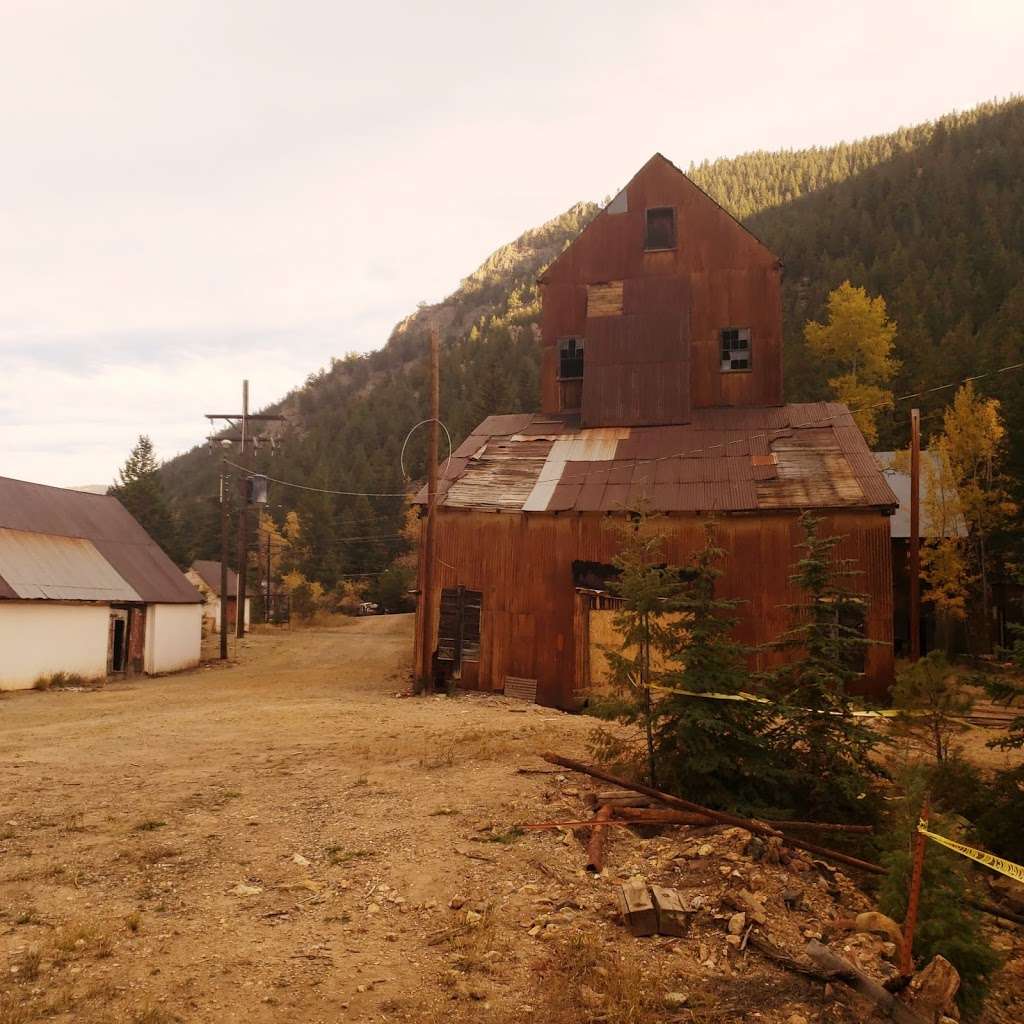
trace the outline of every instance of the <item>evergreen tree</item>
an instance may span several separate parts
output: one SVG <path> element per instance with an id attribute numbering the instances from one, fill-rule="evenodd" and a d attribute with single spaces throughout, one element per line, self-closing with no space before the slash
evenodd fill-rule
<path id="1" fill-rule="evenodd" d="M 663 565 L 663 537 L 657 528 L 657 518 L 641 510 L 631 513 L 626 525 L 617 526 L 623 545 L 613 562 L 620 574 L 611 587 L 624 604 L 614 617 L 614 626 L 621 640 L 619 649 L 607 647 L 603 652 L 608 663 L 613 696 L 607 697 L 594 708 L 598 714 L 641 727 L 644 737 L 649 785 L 658 786 L 657 762 L 654 737 L 655 715 L 652 687 L 659 684 L 665 672 L 658 666 L 672 650 L 676 634 L 666 619 L 679 592 L 679 574 Z"/>
<path id="2" fill-rule="evenodd" d="M 709 806 L 759 814 L 774 808 L 775 771 L 766 737 L 773 716 L 770 707 L 752 700 L 703 699 L 691 695 L 703 693 L 737 697 L 752 688 L 746 662 L 747 648 L 732 637 L 740 602 L 716 596 L 716 587 L 725 553 L 716 543 L 714 523 L 705 524 L 705 545 L 688 562 L 671 596 L 672 618 L 664 624 L 667 665 L 660 679 L 669 692 L 662 694 L 656 705 L 655 747 L 661 783 L 668 789 Z"/>
<path id="3" fill-rule="evenodd" d="M 160 547 L 183 569 L 186 565 L 186 555 L 176 520 L 165 496 L 152 441 L 148 436 L 141 434 L 119 473 L 119 482 L 108 489 L 108 493 L 118 498 L 126 508 Z"/>
<path id="4" fill-rule="evenodd" d="M 999 965 L 999 957 L 987 942 L 977 914 L 965 901 L 972 893 L 968 860 L 930 841 L 925 850 L 913 951 L 916 964 L 923 967 L 936 955 L 942 955 L 958 970 L 961 981 L 957 1002 L 966 1019 L 973 1020 L 981 1010 L 991 975 Z M 911 877 L 913 841 L 923 802 L 924 787 L 923 774 L 912 774 L 906 779 L 907 793 L 890 814 L 889 825 L 883 838 L 886 848 L 881 861 L 888 871 L 878 895 L 880 910 L 898 922 L 905 918 Z M 929 818 L 929 831 L 956 836 L 953 820 L 933 815 Z"/>
<path id="5" fill-rule="evenodd" d="M 847 586 L 856 575 L 853 560 L 837 557 L 840 535 L 820 536 L 821 519 L 806 511 L 799 519 L 805 537 L 800 546 L 803 552 L 790 579 L 802 593 L 802 601 L 791 606 L 792 627 L 772 646 L 789 654 L 789 660 L 764 676 L 767 687 L 778 704 L 779 717 L 771 735 L 780 778 L 779 790 L 796 814 L 851 821 L 870 817 L 876 812 L 874 787 L 883 772 L 871 756 L 879 741 L 878 734 L 855 715 L 849 689 L 862 670 L 869 642 L 863 635 L 867 599 Z"/>

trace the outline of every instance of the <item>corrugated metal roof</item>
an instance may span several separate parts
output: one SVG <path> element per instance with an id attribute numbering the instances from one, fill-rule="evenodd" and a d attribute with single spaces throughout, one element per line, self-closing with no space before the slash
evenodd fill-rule
<path id="1" fill-rule="evenodd" d="M 86 540 L 134 594 L 131 598 L 115 598 L 150 603 L 200 603 L 203 599 L 174 564 L 116 498 L 0 477 L 0 528 L 57 538 Z M 0 598 L 17 596 L 17 589 L 9 580 L 6 588 L 0 582 Z"/>
<path id="2" fill-rule="evenodd" d="M 890 520 L 890 534 L 895 539 L 910 539 L 910 509 L 911 479 L 909 473 L 893 468 L 897 455 L 907 453 L 887 452 L 874 452 L 871 456 L 883 472 L 885 481 L 900 503 Z M 922 500 L 920 512 L 920 535 L 926 539 L 940 535 L 936 525 L 932 523 L 926 501 Z M 921 451 L 922 482 L 921 487 L 923 499 L 928 483 L 927 463 L 931 465 L 933 473 L 937 472 L 937 460 L 930 451 Z M 952 534 L 963 537 L 967 535 L 967 528 L 961 517 L 957 516 L 951 529 Z M 948 497 L 951 504 L 958 502 L 958 495 L 954 493 Z"/>
<path id="3" fill-rule="evenodd" d="M 0 528 L 0 574 L 16 598 L 118 602 L 140 602 L 139 595 L 110 564 L 90 541 Z"/>
<path id="4" fill-rule="evenodd" d="M 219 596 L 221 584 L 221 562 L 213 560 L 196 560 L 190 568 L 198 575 L 203 582 L 214 594 Z M 234 570 L 228 569 L 228 576 L 227 597 L 237 597 L 238 591 L 238 574 Z M 254 596 L 257 592 L 251 585 L 248 590 L 249 596 Z"/>
<path id="5" fill-rule="evenodd" d="M 691 423 L 667 426 L 584 429 L 570 417 L 492 417 L 476 428 L 448 467 L 439 487 L 440 503 L 446 507 L 558 512 L 563 511 L 594 512 L 629 508 L 644 500 L 654 511 L 685 512 L 852 507 L 892 508 L 897 502 L 846 407 L 835 403 L 809 403 L 765 408 L 722 408 L 694 410 Z"/>

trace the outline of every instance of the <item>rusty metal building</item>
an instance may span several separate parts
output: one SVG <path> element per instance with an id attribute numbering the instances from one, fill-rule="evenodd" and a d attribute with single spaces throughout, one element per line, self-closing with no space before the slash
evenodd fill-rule
<path id="1" fill-rule="evenodd" d="M 888 518 L 897 502 L 846 407 L 834 403 L 782 404 L 781 264 L 778 258 L 662 156 L 656 154 L 543 274 L 541 413 L 488 417 L 456 451 L 442 474 L 437 499 L 437 560 L 430 586 L 435 596 L 434 657 L 440 671 L 457 674 L 462 686 L 517 693 L 551 706 L 576 707 L 598 682 L 593 634 L 610 601 L 603 574 L 618 550 L 618 534 L 608 526 L 638 504 L 665 515 L 666 557 L 680 563 L 703 544 L 703 519 L 716 516 L 719 543 L 727 552 L 720 593 L 743 601 L 737 638 L 758 646 L 777 638 L 789 625 L 787 606 L 799 599 L 789 580 L 800 542 L 799 513 L 810 508 L 824 516 L 823 531 L 840 535 L 839 555 L 856 559 L 867 600 L 863 629 L 870 640 L 862 681 L 863 692 L 880 696 L 892 677 L 892 584 Z M 752 668 L 779 655 L 753 654 Z"/>
<path id="2" fill-rule="evenodd" d="M 27 688 L 60 672 L 91 679 L 142 672 L 153 674 L 196 666 L 200 657 L 202 597 L 116 498 L 0 477 L 0 689 Z"/>

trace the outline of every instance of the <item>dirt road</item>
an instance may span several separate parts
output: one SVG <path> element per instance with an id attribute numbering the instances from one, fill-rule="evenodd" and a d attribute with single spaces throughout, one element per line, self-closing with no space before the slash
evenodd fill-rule
<path id="1" fill-rule="evenodd" d="M 448 902 L 468 892 L 499 858 L 523 854 L 497 843 L 472 843 L 481 827 L 533 815 L 545 776 L 517 776 L 514 767 L 548 744 L 576 750 L 588 725 L 580 719 L 537 708 L 516 712 L 505 701 L 480 698 L 395 699 L 405 686 L 411 643 L 409 616 L 354 619 L 341 628 L 252 636 L 234 666 L 114 685 L 98 692 L 18 693 L 0 701 L 0 950 L 5 963 L 1 1024 L 39 1019 L 43 1013 L 67 1021 L 321 1021 L 373 1019 L 447 998 L 437 985 L 445 951 L 427 945 L 424 937 L 451 924 Z"/>
<path id="2" fill-rule="evenodd" d="M 596 879 L 585 872 L 581 844 L 568 833 L 516 831 L 514 823 L 580 819 L 586 780 L 554 773 L 536 755 L 547 748 L 581 756 L 595 721 L 490 696 L 398 698 L 407 683 L 412 625 L 408 616 L 347 620 L 335 627 L 254 635 L 241 646 L 236 664 L 166 678 L 134 680 L 91 692 L 24 692 L 0 698 L 0 1024 L 170 1024 L 176 1022 L 270 1024 L 395 1020 L 429 1024 L 460 1021 L 633 1024 L 664 1019 L 665 1000 L 686 998 L 672 1020 L 786 1022 L 792 1019 L 865 1020 L 864 1008 L 822 1003 L 821 988 L 727 945 L 728 891 L 747 885 L 766 899 L 773 938 L 796 949 L 831 917 L 870 906 L 847 881 L 826 885 L 808 864 L 769 868 L 748 857 L 743 829 L 692 829 L 645 837 L 617 828 L 609 838 L 609 873 Z M 702 922 L 681 939 L 632 939 L 614 914 L 613 885 L 639 872 L 703 900 Z M 880 940 L 865 937 L 866 946 L 842 947 L 877 968 Z M 1007 991 L 1024 975 L 1024 960 L 1010 952 Z M 800 910 L 783 903 L 782 890 L 798 890 Z M 1014 1008 L 987 1020 L 1017 1020 Z M 519 774 L 520 765 L 546 773 Z"/>

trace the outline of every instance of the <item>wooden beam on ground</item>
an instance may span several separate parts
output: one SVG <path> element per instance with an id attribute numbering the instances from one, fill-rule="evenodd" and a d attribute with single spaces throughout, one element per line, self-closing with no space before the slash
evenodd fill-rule
<path id="1" fill-rule="evenodd" d="M 590 838 L 587 848 L 587 860 L 586 869 L 599 874 L 604 868 L 604 847 L 606 832 L 606 824 L 612 816 L 612 808 L 607 806 L 601 806 L 595 816 Z"/>

